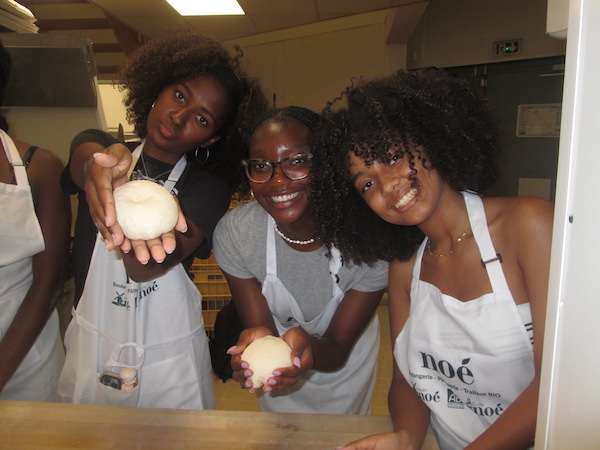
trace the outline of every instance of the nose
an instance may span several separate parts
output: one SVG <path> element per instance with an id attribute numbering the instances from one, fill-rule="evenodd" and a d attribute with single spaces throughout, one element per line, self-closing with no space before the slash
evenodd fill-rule
<path id="1" fill-rule="evenodd" d="M 398 187 L 400 183 L 400 179 L 397 174 L 392 171 L 384 171 L 380 176 L 380 184 L 382 188 L 383 193 L 387 194 L 388 193 L 393 193 Z"/>
<path id="2" fill-rule="evenodd" d="M 187 112 L 185 108 L 179 108 L 173 112 L 172 117 L 173 123 L 176 124 L 180 125 L 184 123 L 187 117 Z"/>
<path id="3" fill-rule="evenodd" d="M 282 184 L 286 183 L 290 180 L 289 179 L 285 174 L 282 169 L 281 164 L 275 164 L 277 165 L 273 165 L 273 173 L 271 179 L 272 182 L 274 182 Z"/>

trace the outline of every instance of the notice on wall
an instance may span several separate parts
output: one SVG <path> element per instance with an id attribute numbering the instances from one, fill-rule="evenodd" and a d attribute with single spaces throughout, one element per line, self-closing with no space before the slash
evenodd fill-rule
<path id="1" fill-rule="evenodd" d="M 530 104 L 518 105 L 516 136 L 521 138 L 532 137 L 559 137 L 560 133 L 561 103 L 552 103 L 550 104 Z"/>

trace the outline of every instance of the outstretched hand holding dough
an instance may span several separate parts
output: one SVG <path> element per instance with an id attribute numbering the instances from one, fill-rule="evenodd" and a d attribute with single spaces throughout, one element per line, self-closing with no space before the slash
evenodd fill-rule
<path id="1" fill-rule="evenodd" d="M 149 180 L 136 180 L 125 183 L 114 190 L 114 196 L 117 219 L 126 237 L 131 240 L 148 240 L 157 238 L 163 234 L 173 230 L 177 223 L 178 217 L 178 206 L 174 197 L 162 186 Z"/>

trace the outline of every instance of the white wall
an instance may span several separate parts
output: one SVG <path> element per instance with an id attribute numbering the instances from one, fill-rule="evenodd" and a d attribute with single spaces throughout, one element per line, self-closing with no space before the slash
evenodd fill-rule
<path id="1" fill-rule="evenodd" d="M 346 86 L 350 84 L 353 77 L 372 77 L 384 75 L 389 68 L 405 67 L 405 45 L 397 44 L 388 49 L 386 43 L 396 10 L 396 8 L 342 18 L 238 39 L 225 43 L 229 45 L 238 44 L 243 50 L 248 72 L 259 79 L 266 95 L 271 101 L 276 97 L 276 106 L 297 105 L 319 110 L 330 100 L 338 96 Z M 396 60 L 388 63 L 387 58 L 393 58 Z"/>
<path id="2" fill-rule="evenodd" d="M 450 67 L 480 64 L 563 55 L 565 51 L 565 42 L 546 36 L 546 20 L 547 0 L 432 0 L 429 5 L 419 26 L 408 45 L 408 68 L 431 67 Z M 493 55 L 493 42 L 522 38 L 522 53 L 518 55 L 499 57 Z"/>
<path id="3" fill-rule="evenodd" d="M 598 110 L 600 103 L 600 88 L 597 81 L 600 70 L 600 2 L 596 0 L 571 0 L 569 9 L 567 49 L 553 243 L 540 402 L 536 438 L 536 449 L 583 450 L 600 448 L 600 428 L 598 424 L 600 412 L 600 359 L 598 350 L 600 306 L 598 279 L 600 266 L 598 259 L 600 252 L 600 209 L 597 202 L 600 155 L 598 148 Z M 549 4 L 560 8 L 564 0 L 550 0 Z"/>

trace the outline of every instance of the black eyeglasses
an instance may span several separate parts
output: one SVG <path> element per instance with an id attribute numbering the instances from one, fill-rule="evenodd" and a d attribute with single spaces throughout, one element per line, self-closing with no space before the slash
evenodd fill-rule
<path id="1" fill-rule="evenodd" d="M 262 159 L 247 159 L 241 161 L 245 169 L 245 172 L 250 181 L 257 183 L 266 183 L 272 178 L 275 166 L 280 165 L 281 169 L 285 176 L 291 180 L 298 180 L 306 178 L 310 174 L 311 160 L 313 156 L 311 153 L 304 153 L 290 156 L 278 162 L 274 162 Z"/>

